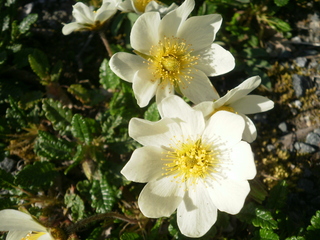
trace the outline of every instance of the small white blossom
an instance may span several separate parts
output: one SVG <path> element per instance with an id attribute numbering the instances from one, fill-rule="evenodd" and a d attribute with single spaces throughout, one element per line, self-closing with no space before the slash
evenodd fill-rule
<path id="1" fill-rule="evenodd" d="M 45 227 L 33 219 L 30 215 L 20 211 L 11 209 L 0 210 L 0 231 L 9 231 L 7 235 L 6 240 L 32 239 L 37 240 L 54 240 L 54 239 Z"/>
<path id="2" fill-rule="evenodd" d="M 202 113 L 192 108 L 178 96 L 168 96 L 158 106 L 162 119 L 156 123 L 134 117 L 129 124 L 129 135 L 144 146 L 134 151 L 129 161 L 124 167 L 121 172 L 127 179 L 136 182 L 147 183 L 140 194 L 138 201 L 139 208 L 145 216 L 151 218 L 168 217 L 177 209 L 177 222 L 182 233 L 189 237 L 201 237 L 210 229 L 217 219 L 217 209 L 231 214 L 237 214 L 243 206 L 246 197 L 251 189 L 247 180 L 255 177 L 256 171 L 252 152 L 249 144 L 241 140 L 244 124 L 243 118 L 235 114 L 225 111 L 221 111 L 213 115 L 206 121 Z"/>
<path id="3" fill-rule="evenodd" d="M 124 1 L 119 4 L 118 3 L 118 8 L 120 11 L 127 12 L 134 12 L 140 15 L 146 12 L 149 12 L 154 11 L 159 12 L 161 16 L 163 16 L 169 12 L 177 8 L 178 6 L 174 3 L 172 3 L 169 7 L 165 5 L 160 2 L 152 0 L 124 0 Z"/>
<path id="4" fill-rule="evenodd" d="M 207 76 L 214 76 L 226 73 L 234 68 L 235 64 L 234 58 L 231 53 L 213 42 L 222 22 L 222 17 L 218 14 L 213 14 L 201 16 L 188 17 L 194 8 L 194 0 L 186 0 L 182 5 L 167 14 L 161 20 L 160 13 L 156 12 L 148 12 L 141 15 L 134 24 L 132 28 L 130 37 L 131 45 L 137 55 L 121 52 L 114 54 L 110 60 L 110 67 L 120 78 L 133 84 L 133 90 L 139 106 L 142 107 L 147 106 L 152 97 L 156 95 L 157 104 L 167 96 L 172 95 L 176 92 L 181 93 L 192 101 L 198 101 L 203 94 L 216 97 L 217 95 L 215 90 Z"/>
<path id="5" fill-rule="evenodd" d="M 251 142 L 255 140 L 257 136 L 256 128 L 253 122 L 245 114 L 251 114 L 268 111 L 274 107 L 274 102 L 265 97 L 257 95 L 247 95 L 252 91 L 259 86 L 261 82 L 261 78 L 257 75 L 246 80 L 242 83 L 233 89 L 227 92 L 223 97 L 216 99 L 210 99 L 206 96 L 202 95 L 206 101 L 204 101 L 195 106 L 194 108 L 203 112 L 205 118 L 209 118 L 213 114 L 221 110 L 229 111 L 237 114 L 243 117 L 245 121 L 245 128 L 243 134 L 243 139 L 246 141 Z"/>
<path id="6" fill-rule="evenodd" d="M 89 7 L 83 3 L 79 2 L 74 5 L 72 14 L 76 22 L 66 23 L 62 29 L 62 34 L 67 35 L 75 31 L 88 31 L 98 30 L 102 27 L 104 23 L 116 13 L 117 9 L 118 0 L 103 0 L 102 6 L 96 11 L 94 11 Z"/>

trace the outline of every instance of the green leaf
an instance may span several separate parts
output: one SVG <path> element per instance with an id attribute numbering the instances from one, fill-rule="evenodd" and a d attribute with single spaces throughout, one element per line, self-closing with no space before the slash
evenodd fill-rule
<path id="1" fill-rule="evenodd" d="M 0 169 L 0 188 L 7 189 L 12 189 L 12 186 L 14 186 L 14 177 L 12 175 L 1 168 Z"/>
<path id="2" fill-rule="evenodd" d="M 104 229 L 100 227 L 95 228 L 90 234 L 89 237 L 86 238 L 86 240 L 97 240 L 101 239 L 101 236 Z"/>
<path id="3" fill-rule="evenodd" d="M 287 184 L 286 181 L 280 181 L 277 185 L 272 188 L 269 194 L 269 197 L 267 203 L 267 208 L 270 209 L 281 209 L 286 203 L 288 192 Z"/>
<path id="4" fill-rule="evenodd" d="M 135 233 L 132 233 L 127 232 L 123 233 L 120 237 L 120 240 L 136 240 L 143 239 L 139 234 Z"/>
<path id="5" fill-rule="evenodd" d="M 270 17 L 268 20 L 268 24 L 272 27 L 279 31 L 286 32 L 291 31 L 291 29 L 290 25 L 286 22 L 276 17 Z"/>
<path id="6" fill-rule="evenodd" d="M 53 67 L 52 67 L 50 75 L 51 75 L 51 81 L 54 82 L 58 82 L 58 81 L 60 77 L 60 75 L 62 71 L 62 61 L 58 60 L 60 61 L 57 61 Z"/>
<path id="7" fill-rule="evenodd" d="M 14 120 L 19 124 L 21 128 L 27 128 L 28 126 L 28 122 L 27 115 L 22 109 L 18 107 L 18 103 L 10 96 L 8 96 L 8 100 L 11 107 L 12 108 L 8 108 L 6 113 L 6 117 L 9 121 Z M 11 124 L 12 126 L 12 121 Z"/>
<path id="8" fill-rule="evenodd" d="M 116 200 L 114 191 L 105 178 L 100 179 L 102 180 L 93 180 L 91 189 L 90 190 L 92 201 L 91 205 L 95 209 L 97 213 L 105 213 L 112 210 L 112 208 Z"/>
<path id="9" fill-rule="evenodd" d="M 284 240 L 305 240 L 305 238 L 301 236 L 295 237 L 294 235 L 293 237 L 289 237 Z"/>
<path id="10" fill-rule="evenodd" d="M 267 229 L 260 229 L 259 232 L 260 238 L 258 239 L 263 240 L 279 240 L 279 236 L 271 230 Z"/>
<path id="11" fill-rule="evenodd" d="M 45 99 L 42 106 L 45 113 L 46 118 L 52 123 L 54 129 L 60 131 L 62 132 L 60 133 L 64 133 L 70 129 L 70 127 L 72 119 L 72 113 L 70 109 L 62 105 L 61 102 L 53 100 L 54 99 Z"/>
<path id="12" fill-rule="evenodd" d="M 286 5 L 287 3 L 288 5 L 289 0 L 274 0 L 274 2 L 277 6 L 281 7 Z"/>
<path id="13" fill-rule="evenodd" d="M 106 113 L 107 117 L 102 123 L 102 130 L 104 138 L 110 140 L 114 140 L 115 128 L 119 126 L 122 123 L 123 119 L 120 115 L 111 115 L 108 113 Z"/>
<path id="14" fill-rule="evenodd" d="M 77 144 L 77 151 L 74 157 L 73 158 L 73 163 L 65 170 L 64 174 L 68 174 L 69 171 L 73 168 L 79 164 L 80 164 L 84 157 L 84 150 L 83 146 L 79 144 L 78 146 Z"/>
<path id="15" fill-rule="evenodd" d="M 83 141 L 86 145 L 90 145 L 91 144 L 93 139 L 91 130 L 92 126 L 89 125 L 91 125 L 90 123 L 92 122 L 87 121 L 85 118 L 78 114 L 75 114 L 72 119 L 71 125 L 72 124 L 71 130 L 74 136 L 74 137 L 78 138 L 82 143 Z"/>
<path id="16" fill-rule="evenodd" d="M 0 65 L 1 65 L 6 61 L 7 57 L 6 51 L 1 51 L 0 54 Z"/>
<path id="17" fill-rule="evenodd" d="M 76 194 L 74 193 L 66 193 L 66 195 L 64 197 L 64 201 L 66 205 L 67 208 L 70 208 L 73 221 L 77 221 L 82 219 L 84 216 L 85 208 L 83 200 Z"/>
<path id="18" fill-rule="evenodd" d="M 158 121 L 160 117 L 158 110 L 157 105 L 156 103 L 152 103 L 148 108 L 144 114 L 144 118 L 147 120 L 152 121 Z"/>
<path id="19" fill-rule="evenodd" d="M 19 30 L 21 34 L 23 34 L 27 32 L 30 28 L 30 26 L 36 22 L 38 17 L 38 15 L 34 13 L 28 15 L 23 19 L 19 25 Z"/>
<path id="20" fill-rule="evenodd" d="M 19 185 L 25 188 L 36 187 L 49 187 L 53 181 L 57 174 L 56 170 L 54 169 L 54 165 L 49 162 L 36 162 L 32 165 L 28 165 L 21 170 L 17 175 L 15 180 L 15 184 Z"/>
<path id="21" fill-rule="evenodd" d="M 35 73 L 36 73 L 41 80 L 44 85 L 50 81 L 50 76 L 49 71 L 50 67 L 47 56 L 41 50 L 35 49 L 33 53 L 28 56 L 28 58 L 30 66 L 34 72 Z"/>
<path id="22" fill-rule="evenodd" d="M 100 80 L 100 84 L 106 89 L 112 89 L 112 90 L 116 89 L 119 85 L 120 81 L 119 77 L 115 74 L 113 72 L 110 68 L 109 63 L 110 62 L 106 59 L 105 58 L 100 67 L 100 76 L 99 74 Z"/>
<path id="23" fill-rule="evenodd" d="M 57 138 L 51 134 L 47 132 L 43 131 L 38 131 L 38 138 L 35 145 L 35 152 L 40 156 L 46 159 L 51 160 L 68 160 L 72 158 L 73 144 L 63 139 L 59 138 Z"/>
<path id="24" fill-rule="evenodd" d="M 277 229 L 278 227 L 277 221 L 274 220 L 270 212 L 271 211 L 265 210 L 259 207 L 255 209 L 255 211 L 256 217 L 252 220 L 252 224 L 256 227 L 259 227 L 267 229 Z"/>
<path id="25" fill-rule="evenodd" d="M 320 210 L 318 210 L 315 215 L 311 218 L 311 224 L 312 225 L 308 226 L 307 230 L 313 230 L 320 229 Z"/>
<path id="26" fill-rule="evenodd" d="M 76 99 L 85 104 L 88 104 L 91 100 L 91 98 L 90 91 L 85 88 L 80 84 L 73 84 L 69 86 L 68 91 L 69 92 L 74 95 Z"/>

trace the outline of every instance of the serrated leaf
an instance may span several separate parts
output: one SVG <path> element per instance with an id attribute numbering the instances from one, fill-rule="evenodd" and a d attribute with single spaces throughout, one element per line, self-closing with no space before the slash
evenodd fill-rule
<path id="1" fill-rule="evenodd" d="M 50 74 L 51 78 L 52 83 L 53 82 L 57 82 L 59 80 L 61 72 L 62 72 L 62 60 L 61 62 L 60 60 L 56 62 L 54 66 L 53 66 Z"/>
<path id="2" fill-rule="evenodd" d="M 119 86 L 120 80 L 118 76 L 114 74 L 112 70 L 110 68 L 109 63 L 110 62 L 106 59 L 105 58 L 101 65 L 99 71 L 100 69 L 100 76 L 99 74 L 100 80 L 100 84 L 106 89 L 115 89 Z"/>
<path id="3" fill-rule="evenodd" d="M 85 120 L 85 118 L 78 114 L 75 114 L 72 119 L 71 125 L 72 124 L 71 130 L 74 136 L 74 137 L 78 138 L 82 143 L 83 141 L 86 145 L 90 145 L 92 142 L 93 138 L 92 136 L 90 122 Z"/>
<path id="4" fill-rule="evenodd" d="M 289 0 L 274 0 L 274 2 L 277 6 L 281 7 L 286 5 L 287 3 L 288 5 Z"/>
<path id="5" fill-rule="evenodd" d="M 36 187 L 46 187 L 50 186 L 52 182 L 57 175 L 57 173 L 55 169 L 54 170 L 54 165 L 49 162 L 36 162 L 32 165 L 28 165 L 23 168 L 17 175 L 15 180 L 15 184 L 21 186 L 25 188 Z"/>
<path id="6" fill-rule="evenodd" d="M 269 194 L 268 200 L 267 203 L 267 208 L 270 209 L 281 209 L 286 203 L 288 192 L 286 181 L 280 181 L 277 185 L 272 188 Z"/>
<path id="7" fill-rule="evenodd" d="M 0 169 L 0 188 L 7 189 L 11 189 L 14 184 L 14 177 L 12 175 L 1 168 Z"/>
<path id="8" fill-rule="evenodd" d="M 274 220 L 270 211 L 259 208 L 256 208 L 255 211 L 256 217 L 252 220 L 252 224 L 256 227 L 259 227 L 267 229 L 277 229 L 278 227 L 277 221 Z"/>
<path id="9" fill-rule="evenodd" d="M 123 233 L 120 237 L 120 240 L 134 240 L 143 239 L 139 234 L 135 233 L 132 233 L 127 232 Z"/>
<path id="10" fill-rule="evenodd" d="M 97 240 L 101 239 L 101 236 L 102 232 L 104 229 L 100 227 L 95 228 L 90 234 L 89 237 L 86 238 L 86 240 Z"/>
<path id="11" fill-rule="evenodd" d="M 289 237 L 284 240 L 305 240 L 305 238 L 301 236 L 295 237 L 294 235 L 293 237 Z"/>
<path id="12" fill-rule="evenodd" d="M 43 84 L 50 81 L 50 67 L 47 56 L 41 51 L 37 49 L 35 49 L 33 53 L 28 56 L 28 58 L 30 66 L 32 69 L 37 75 L 41 80 Z"/>
<path id="13" fill-rule="evenodd" d="M 119 115 L 111 115 L 109 113 L 106 120 L 102 122 L 102 129 L 103 135 L 105 138 L 106 139 L 114 139 L 113 137 L 115 132 L 115 128 L 119 126 L 122 122 L 123 118 Z"/>
<path id="14" fill-rule="evenodd" d="M 312 225 L 308 226 L 307 230 L 313 230 L 320 229 L 320 210 L 318 210 L 315 215 L 311 218 L 311 224 Z"/>
<path id="15" fill-rule="evenodd" d="M 64 201 L 66 205 L 67 208 L 70 208 L 71 212 L 72 220 L 75 221 L 81 220 L 84 216 L 85 208 L 83 200 L 76 194 L 74 193 L 66 193 L 64 197 Z"/>
<path id="16" fill-rule="evenodd" d="M 91 96 L 89 91 L 80 84 L 73 84 L 69 86 L 68 91 L 69 92 L 74 95 L 76 99 L 85 104 L 90 102 L 91 100 Z"/>
<path id="17" fill-rule="evenodd" d="M 56 130 L 60 131 L 63 133 L 67 131 L 70 127 L 72 119 L 72 114 L 71 110 L 65 107 L 61 104 L 61 102 L 53 100 L 54 99 L 45 99 L 43 102 L 43 109 L 48 120 L 53 124 L 53 128 Z"/>
<path id="18" fill-rule="evenodd" d="M 18 124 L 23 128 L 29 127 L 28 126 L 27 116 L 26 114 L 22 109 L 18 107 L 18 103 L 10 96 L 8 96 L 8 100 L 11 108 L 8 108 L 6 114 L 6 118 L 9 119 L 11 118 L 17 121 Z"/>
<path id="19" fill-rule="evenodd" d="M 260 238 L 258 239 L 263 240 L 279 240 L 279 236 L 271 230 L 267 229 L 260 229 L 259 232 Z"/>
<path id="20" fill-rule="evenodd" d="M 160 117 L 158 110 L 157 105 L 156 103 L 152 103 L 148 108 L 144 114 L 144 118 L 147 120 L 152 121 L 158 121 Z"/>
<path id="21" fill-rule="evenodd" d="M 59 138 L 57 138 L 49 133 L 44 131 L 38 131 L 38 138 L 36 142 L 35 148 L 35 152 L 40 156 L 46 159 L 51 160 L 68 160 L 72 158 L 73 144 L 63 139 Z"/>
<path id="22" fill-rule="evenodd" d="M 291 31 L 291 29 L 290 25 L 286 22 L 276 17 L 270 17 L 267 22 L 268 22 L 269 25 L 274 28 L 278 30 L 279 31 L 286 32 Z"/>
<path id="23" fill-rule="evenodd" d="M 83 149 L 82 145 L 77 145 L 77 151 L 73 158 L 73 163 L 65 170 L 64 174 L 66 174 L 73 168 L 79 164 L 80 164 L 83 159 L 84 155 L 84 147 Z"/>
<path id="24" fill-rule="evenodd" d="M 19 37 L 20 33 L 17 20 L 16 20 L 12 22 L 11 27 L 11 38 L 13 41 L 13 42 Z"/>
<path id="25" fill-rule="evenodd" d="M 34 13 L 28 15 L 23 19 L 19 25 L 19 30 L 21 34 L 23 34 L 27 32 L 30 28 L 31 25 L 37 21 L 38 15 Z"/>
<path id="26" fill-rule="evenodd" d="M 97 213 L 105 213 L 112 210 L 112 208 L 116 200 L 114 191 L 105 178 L 100 179 L 102 180 L 93 180 L 91 189 L 90 190 L 92 201 L 91 205 L 95 209 Z"/>

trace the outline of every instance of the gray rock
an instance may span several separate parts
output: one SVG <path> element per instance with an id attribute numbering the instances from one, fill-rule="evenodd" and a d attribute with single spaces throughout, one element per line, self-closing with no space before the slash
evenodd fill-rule
<path id="1" fill-rule="evenodd" d="M 288 128 L 286 123 L 285 122 L 281 122 L 278 126 L 278 127 L 281 131 L 285 133 L 288 132 Z"/>
<path id="2" fill-rule="evenodd" d="M 296 63 L 299 67 L 303 67 L 302 68 L 306 66 L 307 60 L 307 58 L 305 57 L 299 57 L 295 59 L 296 61 Z"/>
<path id="3" fill-rule="evenodd" d="M 9 158 L 5 157 L 3 161 L 1 162 L 0 163 L 0 168 L 6 171 L 7 172 L 11 172 L 15 164 L 15 161 Z"/>
<path id="4" fill-rule="evenodd" d="M 296 142 L 294 145 L 294 147 L 299 153 L 306 154 L 314 153 L 316 151 L 315 147 L 312 146 L 306 143 L 300 142 Z"/>
<path id="5" fill-rule="evenodd" d="M 312 87 L 312 83 L 310 79 L 310 78 L 296 74 L 293 74 L 292 77 L 292 82 L 295 93 L 297 98 L 304 96 L 307 89 L 311 88 Z"/>
<path id="6" fill-rule="evenodd" d="M 320 135 L 314 132 L 312 132 L 308 134 L 306 138 L 306 143 L 317 147 L 319 148 L 320 146 Z"/>

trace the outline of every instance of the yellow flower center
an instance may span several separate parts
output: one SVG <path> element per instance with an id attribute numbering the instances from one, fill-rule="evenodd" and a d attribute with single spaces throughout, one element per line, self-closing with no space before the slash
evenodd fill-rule
<path id="1" fill-rule="evenodd" d="M 165 84 L 170 83 L 175 86 L 179 85 L 179 86 L 184 88 L 192 79 L 191 73 L 196 70 L 193 66 L 197 64 L 197 60 L 199 59 L 199 56 L 192 56 L 193 49 L 191 49 L 191 45 L 186 44 L 184 40 L 174 37 L 169 38 L 165 37 L 156 45 L 151 47 L 149 56 L 148 61 L 149 67 L 153 73 L 155 80 L 160 79 L 161 83 Z"/>
<path id="2" fill-rule="evenodd" d="M 186 182 L 190 178 L 192 183 L 196 183 L 198 179 L 203 179 L 213 174 L 218 173 L 221 163 L 221 153 L 217 147 L 211 144 L 206 144 L 200 139 L 194 141 L 189 139 L 184 142 L 180 142 L 168 152 L 164 161 L 169 162 L 164 164 L 165 175 L 176 175 L 173 177 L 182 182 Z"/>
<path id="3" fill-rule="evenodd" d="M 224 111 L 228 111 L 232 113 L 237 113 L 232 107 L 223 105 L 223 106 L 220 107 L 214 110 L 211 114 L 212 115 L 219 111 L 224 110 Z"/>
<path id="4" fill-rule="evenodd" d="M 140 12 L 145 12 L 145 9 L 149 2 L 153 1 L 151 0 L 133 0 L 134 5 L 136 9 Z"/>
<path id="5" fill-rule="evenodd" d="M 27 234 L 26 237 L 25 237 L 20 240 L 36 240 L 40 238 L 42 236 L 46 234 L 45 232 L 31 232 Z"/>

